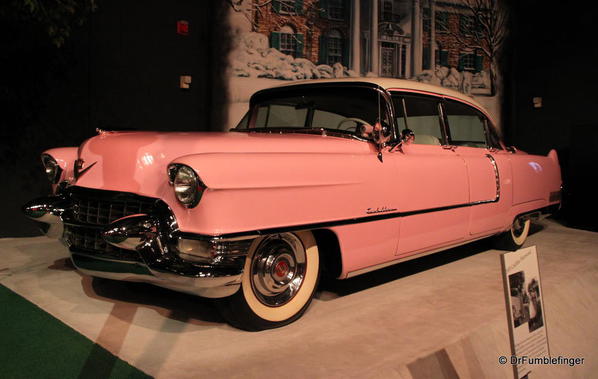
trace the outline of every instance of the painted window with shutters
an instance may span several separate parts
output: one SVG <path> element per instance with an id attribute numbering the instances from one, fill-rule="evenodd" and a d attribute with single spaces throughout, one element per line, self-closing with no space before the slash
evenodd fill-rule
<path id="1" fill-rule="evenodd" d="M 348 43 L 339 30 L 334 29 L 320 36 L 319 47 L 319 63 L 322 64 L 332 65 L 337 62 L 342 64 L 344 66 L 349 66 L 348 57 L 349 59 L 348 47 Z"/>
<path id="2" fill-rule="evenodd" d="M 273 0 L 272 3 L 273 10 L 277 13 L 282 14 L 296 14 L 301 13 L 302 1 L 290 0 Z"/>
<path id="3" fill-rule="evenodd" d="M 423 31 L 427 33 L 431 32 L 431 8 L 423 8 L 422 15 L 422 27 Z"/>
<path id="4" fill-rule="evenodd" d="M 335 20 L 343 20 L 345 17 L 345 4 L 346 0 L 329 0 L 327 1 L 328 7 L 328 15 L 330 19 Z"/>
<path id="5" fill-rule="evenodd" d="M 475 53 L 471 52 L 463 52 L 459 54 L 459 61 L 458 70 L 461 71 L 475 71 Z"/>
<path id="6" fill-rule="evenodd" d="M 479 72 L 483 70 L 483 57 L 478 50 L 470 52 L 464 52 L 460 53 L 459 58 L 459 64 L 458 71 L 466 71 Z"/>
<path id="7" fill-rule="evenodd" d="M 272 32 L 271 37 L 271 47 L 278 49 L 282 53 L 298 58 L 302 57 L 303 45 L 303 34 L 295 33 L 294 29 L 290 25 L 285 25 L 277 32 Z"/>
<path id="8" fill-rule="evenodd" d="M 333 30 L 328 33 L 327 38 L 327 55 L 326 64 L 331 65 L 338 62 L 343 63 L 343 39 L 341 33 L 337 30 Z"/>
<path id="9" fill-rule="evenodd" d="M 435 13 L 435 31 L 438 33 L 444 33 L 448 32 L 448 27 L 449 13 L 445 11 L 438 11 L 436 12 Z"/>
<path id="10" fill-rule="evenodd" d="M 437 44 L 437 48 L 435 51 L 435 65 L 438 66 L 444 66 L 448 67 L 449 65 L 449 54 L 448 50 L 438 43 Z"/>
<path id="11" fill-rule="evenodd" d="M 393 8 L 393 1 L 391 0 L 383 0 L 382 9 L 382 20 L 380 21 L 386 22 L 384 21 L 392 22 Z"/>
<path id="12" fill-rule="evenodd" d="M 459 30 L 461 35 L 465 36 L 469 36 L 473 34 L 474 30 L 475 23 L 473 17 L 469 15 L 459 15 Z"/>
<path id="13" fill-rule="evenodd" d="M 431 69 L 431 47 L 428 45 L 424 45 L 422 52 L 422 69 L 425 70 Z"/>

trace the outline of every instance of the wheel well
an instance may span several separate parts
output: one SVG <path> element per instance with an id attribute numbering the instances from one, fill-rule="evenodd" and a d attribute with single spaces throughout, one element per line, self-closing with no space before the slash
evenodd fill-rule
<path id="1" fill-rule="evenodd" d="M 318 229 L 316 230 L 311 230 L 314 236 L 319 250 L 324 272 L 329 276 L 333 278 L 338 278 L 342 271 L 342 258 L 338 238 L 334 232 L 328 229 Z"/>

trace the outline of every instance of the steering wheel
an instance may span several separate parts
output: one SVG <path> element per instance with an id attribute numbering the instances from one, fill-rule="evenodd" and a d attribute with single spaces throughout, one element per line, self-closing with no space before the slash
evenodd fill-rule
<path id="1" fill-rule="evenodd" d="M 352 122 L 359 123 L 357 124 L 369 125 L 369 123 L 363 120 L 358 118 L 351 117 L 349 118 L 345 118 L 338 123 L 337 128 L 337 129 L 342 130 L 350 130 L 351 128 L 352 127 L 346 128 L 341 128 L 341 126 L 343 123 Z M 357 127 L 356 125 L 355 128 L 353 131 L 358 132 Z"/>

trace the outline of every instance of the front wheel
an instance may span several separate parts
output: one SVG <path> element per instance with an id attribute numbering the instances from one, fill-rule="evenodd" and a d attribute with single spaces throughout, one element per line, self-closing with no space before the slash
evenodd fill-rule
<path id="1" fill-rule="evenodd" d="M 316 242 L 311 232 L 303 232 L 275 234 L 264 237 L 250 250 L 245 263 L 241 289 L 233 295 L 217 302 L 220 312 L 230 324 L 241 329 L 253 331 L 268 329 L 283 326 L 296 320 L 304 313 L 313 298 L 319 278 L 320 269 L 319 254 Z"/>
<path id="2" fill-rule="evenodd" d="M 496 248 L 506 250 L 514 251 L 522 247 L 528 236 L 531 222 L 529 218 L 517 217 L 513 222 L 511 228 L 507 231 L 497 236 L 495 243 Z"/>

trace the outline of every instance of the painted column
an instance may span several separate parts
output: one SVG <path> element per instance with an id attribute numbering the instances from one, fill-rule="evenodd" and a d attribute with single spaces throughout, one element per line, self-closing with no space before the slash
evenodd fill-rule
<path id="1" fill-rule="evenodd" d="M 353 19 L 352 28 L 352 70 L 356 72 L 356 74 L 361 76 L 361 69 L 360 65 L 361 59 L 361 53 L 360 46 L 361 42 L 360 33 L 361 28 L 360 25 L 360 0 L 353 0 L 352 19 Z"/>
<path id="2" fill-rule="evenodd" d="M 371 34 L 370 38 L 371 50 L 371 70 L 374 74 L 378 76 L 380 75 L 379 62 L 379 47 L 378 18 L 378 0 L 372 0 L 371 26 Z"/>
<path id="3" fill-rule="evenodd" d="M 412 23 L 412 69 L 411 74 L 416 75 L 420 74 L 422 70 L 422 59 L 423 51 L 422 44 L 423 42 L 422 37 L 421 16 L 421 11 L 420 0 L 413 0 Z"/>

